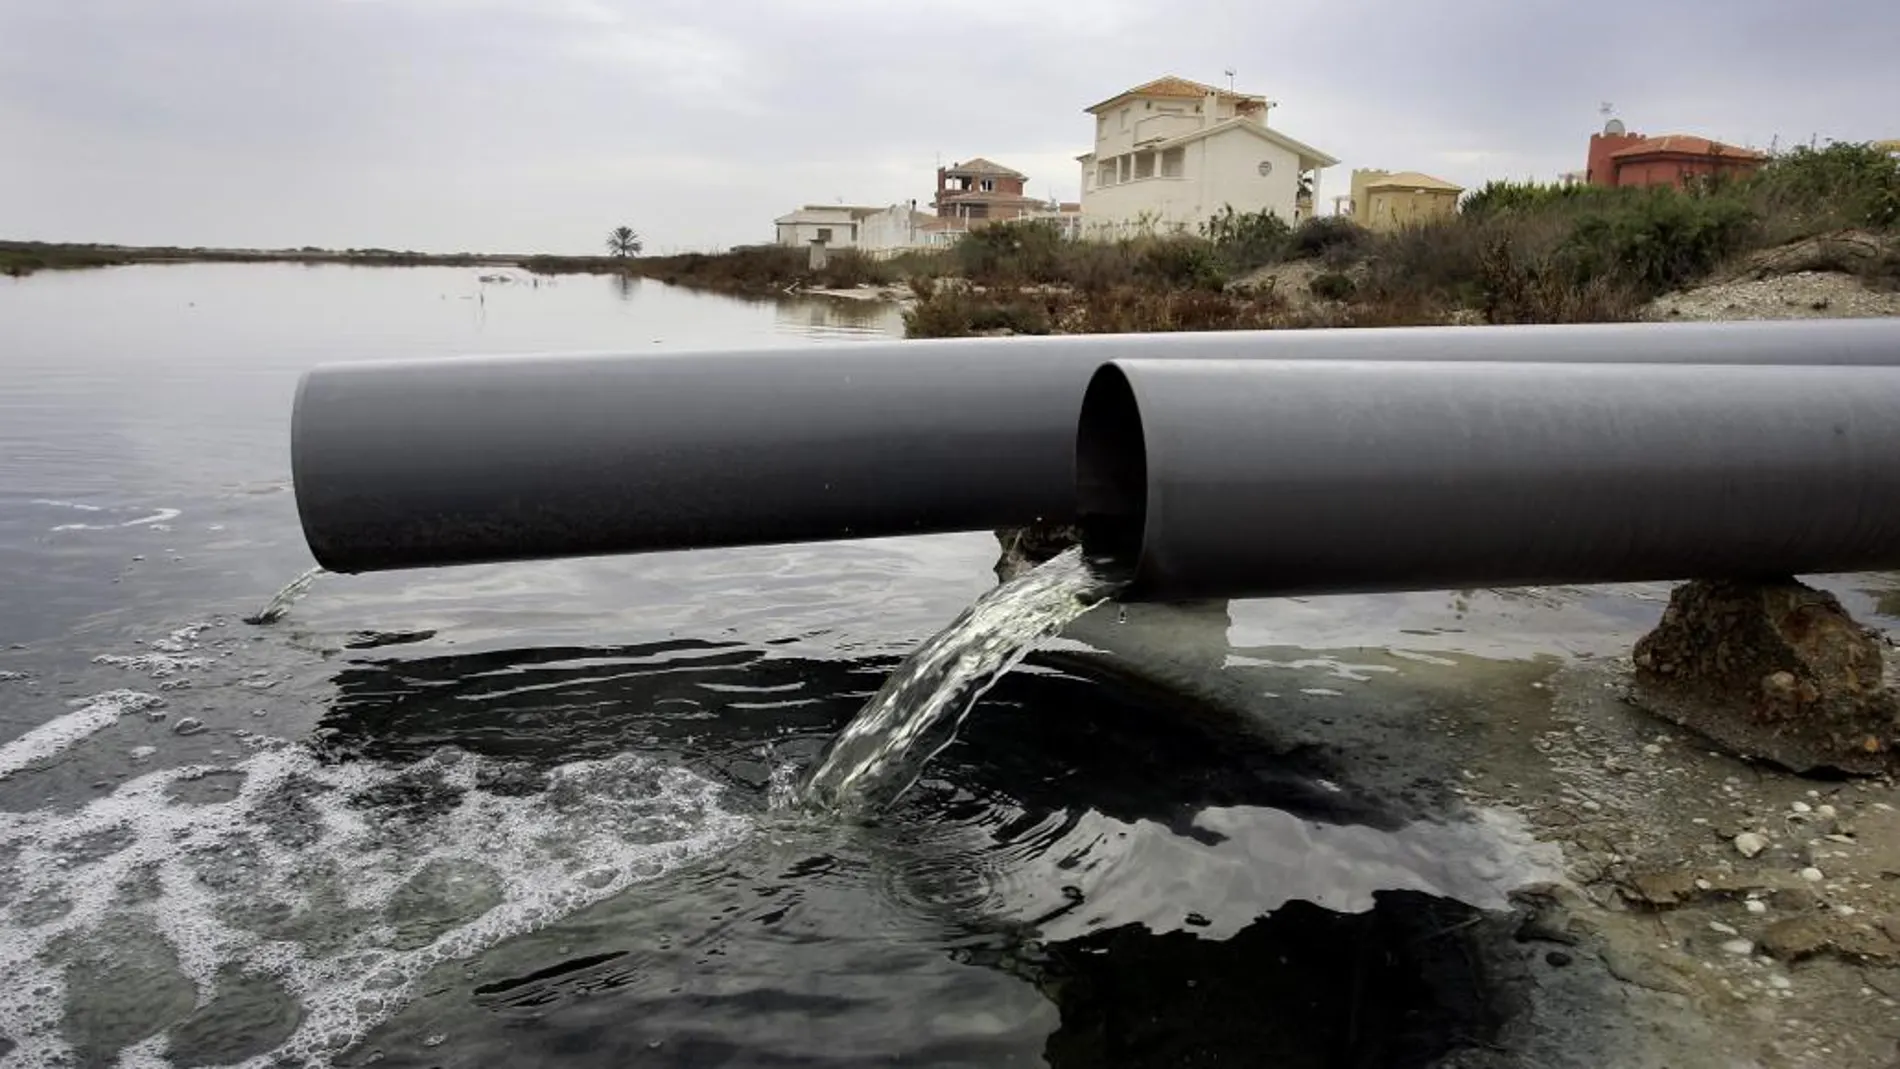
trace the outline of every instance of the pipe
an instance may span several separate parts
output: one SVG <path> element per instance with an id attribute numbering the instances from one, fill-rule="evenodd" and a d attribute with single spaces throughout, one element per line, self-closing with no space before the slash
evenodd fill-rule
<path id="1" fill-rule="evenodd" d="M 1077 440 L 1078 501 L 1087 553 L 1117 557 L 1133 571 L 1126 598 L 1161 600 L 1844 572 L 1900 567 L 1900 368 L 1390 362 L 1126 360 L 1100 368 L 1085 396 Z"/>
<path id="2" fill-rule="evenodd" d="M 1091 374 L 1106 361 L 1131 358 L 1276 358 L 1775 363 L 1900 363 L 1900 323 L 1844 322 L 1428 328 L 917 341 L 774 352 L 506 357 L 332 365 L 308 373 L 298 388 L 292 423 L 292 462 L 300 521 L 317 563 L 338 572 L 658 550 L 973 530 L 1074 518 L 1074 427 Z"/>

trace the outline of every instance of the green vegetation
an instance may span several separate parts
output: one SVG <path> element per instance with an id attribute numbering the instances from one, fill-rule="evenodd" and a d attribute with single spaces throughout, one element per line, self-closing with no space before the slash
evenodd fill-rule
<path id="1" fill-rule="evenodd" d="M 969 287 L 938 287 L 921 298 L 907 323 L 912 336 L 947 336 L 1001 329 L 1041 332 L 1044 318 L 1058 331 L 1214 329 L 1468 322 L 1513 323 L 1592 322 L 1631 319 L 1649 298 L 1695 283 L 1745 256 L 1807 239 L 1798 268 L 1853 271 L 1873 285 L 1900 286 L 1900 233 L 1871 243 L 1834 240 L 1843 230 L 1900 232 L 1900 161 L 1866 145 L 1839 144 L 1789 152 L 1747 178 L 1693 184 L 1690 188 L 1612 189 L 1495 181 L 1466 196 L 1456 217 L 1394 233 L 1369 233 L 1345 219 L 1322 217 L 1291 226 L 1271 214 L 1222 211 L 1189 235 L 1145 235 L 1112 242 L 1074 242 L 1039 224 L 999 224 L 971 234 L 949 258 Z M 1022 293 L 1039 287 L 1037 316 L 1022 314 Z M 1280 287 L 1283 274 L 1300 284 Z"/>
<path id="2" fill-rule="evenodd" d="M 643 249 L 643 244 L 637 233 L 627 226 L 621 225 L 609 232 L 606 242 L 610 255 L 617 258 L 627 258 L 639 255 Z"/>

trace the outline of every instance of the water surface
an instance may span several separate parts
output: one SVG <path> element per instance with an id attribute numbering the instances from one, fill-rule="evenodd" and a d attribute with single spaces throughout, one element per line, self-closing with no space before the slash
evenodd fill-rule
<path id="1" fill-rule="evenodd" d="M 966 535 L 320 578 L 271 625 L 240 622 L 311 564 L 296 524 L 286 456 L 291 393 L 300 372 L 322 360 L 468 353 L 786 347 L 892 336 L 896 313 L 880 306 L 738 302 L 635 281 L 582 277 L 483 285 L 472 270 L 184 264 L 43 275 L 0 284 L 0 968 L 0 1065 L 39 1065 L 66 1050 L 81 1064 L 561 1065 L 1423 1065 L 1496 1027 L 1457 934 L 1549 861 L 1505 824 L 1398 804 L 1338 767 L 1208 711 L 1103 676 L 1060 644 L 1002 679 L 898 805 L 862 823 L 775 812 L 768 801 L 812 764 L 904 654 L 992 587 L 993 538 Z M 1354 660 L 1290 647 L 1464 643 L 1456 597 L 1236 605 L 1191 642 L 1208 673 L 1232 659 L 1273 660 L 1344 691 Z M 1624 602 L 1581 601 L 1571 617 L 1607 634 L 1631 626 Z"/>

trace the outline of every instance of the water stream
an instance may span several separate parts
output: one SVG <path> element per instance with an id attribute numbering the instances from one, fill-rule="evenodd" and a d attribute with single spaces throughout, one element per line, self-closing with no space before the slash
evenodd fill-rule
<path id="1" fill-rule="evenodd" d="M 893 802 L 914 784 L 928 760 L 954 740 L 956 730 L 980 697 L 1043 640 L 1107 599 L 1125 584 L 1111 566 L 1084 558 L 1081 547 L 1074 547 L 1030 571 L 985 593 L 943 630 L 928 639 L 905 660 L 840 733 L 804 783 L 800 796 L 814 805 L 848 812 L 872 810 Z"/>
<path id="2" fill-rule="evenodd" d="M 253 625 L 267 625 L 281 619 L 297 601 L 305 595 L 313 584 L 325 572 L 321 566 L 310 568 L 288 583 L 271 597 L 260 610 L 243 618 L 244 622 Z"/>

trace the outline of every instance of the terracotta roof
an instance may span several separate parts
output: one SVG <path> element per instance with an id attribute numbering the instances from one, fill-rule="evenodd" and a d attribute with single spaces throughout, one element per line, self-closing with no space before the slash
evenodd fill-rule
<path id="1" fill-rule="evenodd" d="M 1702 137 L 1687 135 L 1665 135 L 1645 139 L 1611 154 L 1611 158 L 1666 154 L 1701 156 L 1725 156 L 1752 159 L 1767 159 L 1766 155 L 1756 151 L 1726 144 Z"/>
<path id="2" fill-rule="evenodd" d="M 1381 177 L 1367 183 L 1365 188 L 1370 190 L 1395 188 L 1455 192 L 1462 192 L 1464 187 L 1418 172 L 1400 172 Z"/>
<path id="3" fill-rule="evenodd" d="M 1172 75 L 1164 76 L 1119 93 L 1084 110 L 1088 112 L 1095 112 L 1130 97 L 1148 97 L 1198 100 L 1212 93 L 1223 100 L 1239 102 L 1251 101 L 1265 103 L 1264 97 L 1226 90 Z"/>
<path id="4" fill-rule="evenodd" d="M 977 157 L 959 164 L 954 164 L 944 169 L 947 175 L 988 175 L 1018 178 L 1026 178 L 1026 176 L 1014 170 L 981 157 Z"/>

